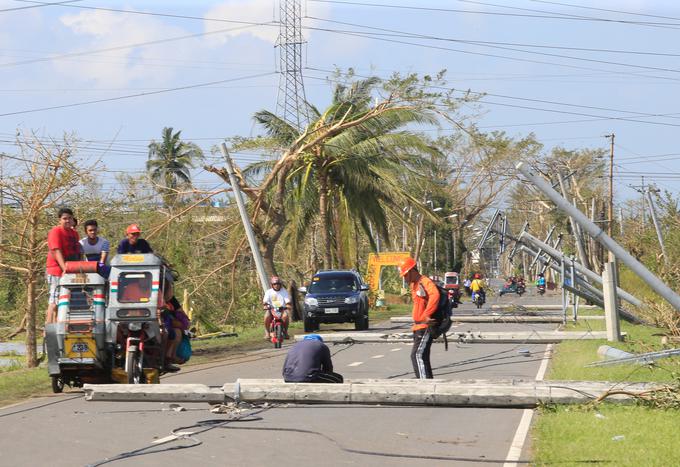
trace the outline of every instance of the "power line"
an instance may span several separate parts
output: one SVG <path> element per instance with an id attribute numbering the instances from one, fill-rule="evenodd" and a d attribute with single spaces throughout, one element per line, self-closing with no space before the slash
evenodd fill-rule
<path id="1" fill-rule="evenodd" d="M 60 105 L 31 109 L 4 113 L 0 113 L 1 117 L 30 113 L 81 106 L 99 103 L 116 101 L 121 100 L 139 97 L 162 94 L 164 93 L 209 86 L 219 84 L 268 76 L 276 74 L 275 72 L 270 72 L 253 75 L 250 75 L 241 77 L 195 84 L 164 89 L 156 91 L 145 92 L 107 98 Z"/>
<path id="2" fill-rule="evenodd" d="M 669 117 L 673 118 L 674 114 L 648 114 L 630 111 L 623 111 L 615 109 L 599 108 L 566 103 L 560 103 L 553 101 L 544 101 L 528 98 L 517 97 L 504 95 L 489 94 L 473 91 L 457 91 L 439 86 L 430 86 L 434 88 L 446 89 L 465 94 L 471 93 L 480 95 L 480 102 L 482 103 L 501 106 L 518 108 L 563 114 L 590 117 L 594 117 L 598 119 L 629 121 L 633 122 L 675 127 L 680 125 L 666 122 L 660 122 L 640 120 L 627 117 L 613 116 L 605 116 L 571 111 L 524 106 L 490 101 L 485 99 L 485 94 L 496 97 L 507 98 L 531 102 L 537 102 L 548 103 L 554 105 L 561 105 L 585 108 L 591 108 L 610 111 L 631 113 L 636 114 L 641 117 Z M 333 71 L 309 67 L 310 70 L 331 73 Z M 308 76 L 313 79 L 324 79 L 334 81 L 340 80 L 334 80 L 328 77 L 323 78 Z M 354 75 L 366 78 L 367 76 Z"/>
<path id="3" fill-rule="evenodd" d="M 226 33 L 249 28 L 256 26 L 270 25 L 273 23 L 249 23 L 249 25 L 212 31 L 156 40 L 111 47 L 102 49 L 98 49 L 50 56 L 13 62 L 0 63 L 0 67 L 5 67 L 23 65 L 41 62 L 81 56 L 99 54 L 103 52 L 108 52 L 144 46 L 161 44 L 176 41 Z"/>
<path id="4" fill-rule="evenodd" d="M 36 4 L 34 7 L 22 7 L 25 8 L 33 8 L 41 6 L 60 6 L 64 7 L 100 11 L 114 12 L 139 15 L 158 17 L 164 17 L 178 19 L 187 19 L 212 22 L 217 22 L 237 24 L 248 24 L 252 25 L 261 24 L 270 24 L 268 23 L 255 23 L 246 21 L 223 19 L 225 18 L 216 18 L 197 16 L 173 14 L 158 12 L 151 12 L 135 10 L 111 8 L 68 4 L 71 2 L 65 2 L 51 3 L 27 0 L 13 0 L 18 2 Z M 73 1 L 83 1 L 81 0 L 70 0 Z M 271 22 L 271 25 L 278 25 Z"/>
<path id="5" fill-rule="evenodd" d="M 573 4 L 550 1 L 542 0 L 528 0 L 536 3 L 553 4 L 553 5 L 566 6 L 574 8 L 578 8 L 590 10 L 609 12 L 618 13 L 635 16 L 647 17 L 663 19 L 668 19 L 680 21 L 680 18 L 676 17 L 646 14 L 634 12 L 618 10 L 601 8 Z"/>
<path id="6" fill-rule="evenodd" d="M 41 4 L 35 5 L 8 8 L 0 9 L 0 13 L 5 12 L 17 11 L 22 10 L 33 9 L 42 7 L 47 6 L 67 6 L 66 4 L 70 3 L 79 2 L 83 0 L 65 0 L 67 1 L 49 3 L 45 2 Z M 15 1 L 21 1 L 17 0 Z"/>
<path id="7" fill-rule="evenodd" d="M 333 32 L 343 34 L 353 34 L 360 35 L 362 34 L 395 37 L 406 37 L 420 39 L 459 43 L 529 54 L 559 58 L 564 58 L 572 60 L 650 70 L 676 73 L 680 73 L 680 70 L 676 69 L 641 65 L 590 58 L 578 57 L 567 55 L 519 49 L 514 47 L 509 47 L 501 44 L 519 45 L 520 44 L 497 42 L 466 40 L 419 34 L 406 31 L 383 28 L 348 22 L 332 20 L 318 17 L 308 16 L 310 19 L 344 25 L 386 32 L 392 34 L 376 34 L 364 31 L 340 30 L 325 29 L 321 28 L 307 27 L 309 29 L 317 29 L 328 32 Z M 524 45 L 522 46 L 547 48 L 562 49 L 562 47 L 557 47 L 537 45 Z M 576 48 L 565 48 L 569 50 L 587 50 Z M 425 46 L 423 44 L 409 43 L 413 45 Z M 565 66 L 564 64 L 549 63 L 554 65 Z M 461 50 L 451 49 L 450 50 L 462 52 Z M 676 53 L 669 56 L 680 56 Z M 510 57 L 499 56 L 507 59 Z M 403 43 L 400 41 L 393 41 L 399 43 Z"/>
<path id="8" fill-rule="evenodd" d="M 417 11 L 444 12 L 451 13 L 466 13 L 482 15 L 543 19 L 549 19 L 596 22 L 614 23 L 657 27 L 673 29 L 678 29 L 672 26 L 680 26 L 680 23 L 670 23 L 648 22 L 620 20 L 594 17 L 580 16 L 561 13 L 549 12 L 549 14 L 534 15 L 513 13 L 495 12 L 444 8 L 420 7 L 401 5 L 358 2 L 335 0 L 310 0 L 308 1 L 319 3 L 340 4 L 358 6 L 373 7 L 395 9 L 403 9 Z M 502 6 L 506 8 L 513 8 L 515 7 Z M 541 12 L 541 10 L 532 10 L 534 11 Z"/>

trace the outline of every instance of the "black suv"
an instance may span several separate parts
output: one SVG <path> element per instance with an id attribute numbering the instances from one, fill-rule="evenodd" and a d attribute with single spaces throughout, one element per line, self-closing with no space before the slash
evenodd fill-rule
<path id="1" fill-rule="evenodd" d="M 354 322 L 356 330 L 368 330 L 369 323 L 368 310 L 368 287 L 363 281 L 359 273 L 353 270 L 323 270 L 317 272 L 313 277 L 309 288 L 301 287 L 300 291 L 306 294 L 304 302 L 304 332 L 311 332 L 318 329 L 320 323 L 331 323 Z"/>

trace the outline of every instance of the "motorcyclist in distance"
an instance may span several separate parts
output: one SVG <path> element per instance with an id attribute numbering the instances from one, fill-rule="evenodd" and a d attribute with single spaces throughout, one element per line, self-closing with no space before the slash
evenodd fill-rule
<path id="1" fill-rule="evenodd" d="M 278 276 L 272 276 L 270 280 L 271 288 L 266 291 L 263 298 L 263 306 L 265 310 L 264 320 L 265 334 L 265 339 L 271 339 L 270 328 L 273 317 L 272 318 L 271 309 L 277 309 L 282 307 L 286 308 L 282 315 L 283 323 L 283 329 L 285 337 L 288 338 L 288 327 L 290 319 L 291 300 L 287 290 L 282 287 L 282 282 Z"/>

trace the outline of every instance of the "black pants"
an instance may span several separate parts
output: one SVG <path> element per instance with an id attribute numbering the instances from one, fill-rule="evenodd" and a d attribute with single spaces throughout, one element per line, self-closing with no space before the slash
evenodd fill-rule
<path id="1" fill-rule="evenodd" d="M 320 372 L 315 372 L 309 375 L 310 379 L 309 382 L 316 383 L 343 383 L 343 378 L 340 374 L 332 372 L 324 372 L 318 371 Z"/>
<path id="2" fill-rule="evenodd" d="M 411 354 L 411 358 L 416 378 L 423 379 L 432 379 L 433 375 L 430 360 L 430 351 L 433 339 L 429 328 L 414 331 L 413 336 L 414 340 Z"/>

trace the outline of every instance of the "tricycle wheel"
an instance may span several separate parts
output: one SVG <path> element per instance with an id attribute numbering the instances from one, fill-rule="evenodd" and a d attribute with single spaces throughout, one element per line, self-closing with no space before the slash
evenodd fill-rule
<path id="1" fill-rule="evenodd" d="M 126 368 L 128 368 L 127 379 L 128 384 L 140 384 L 144 383 L 143 361 L 143 357 L 136 351 L 131 351 L 133 352 L 128 352 L 127 357 Z"/>
<path id="2" fill-rule="evenodd" d="M 51 376 L 51 381 L 53 393 L 61 393 L 63 392 L 64 384 L 63 378 L 60 376 Z"/>

